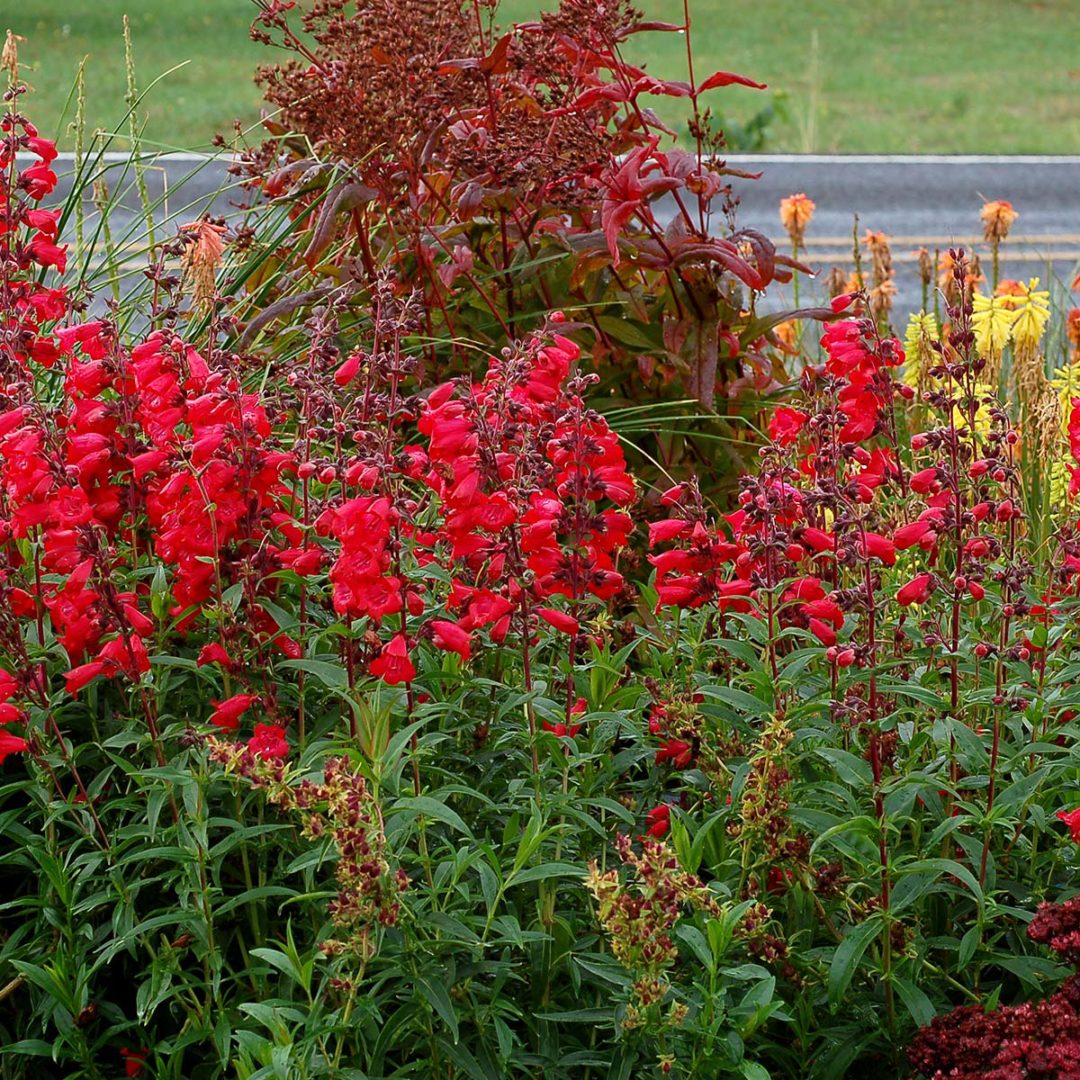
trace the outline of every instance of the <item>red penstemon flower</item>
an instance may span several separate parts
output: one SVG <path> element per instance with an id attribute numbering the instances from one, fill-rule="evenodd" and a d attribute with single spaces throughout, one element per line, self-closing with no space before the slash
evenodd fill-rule
<path id="1" fill-rule="evenodd" d="M 1080 808 L 1071 811 L 1061 810 L 1056 813 L 1055 817 L 1065 823 L 1069 828 L 1072 840 L 1077 843 L 1080 843 Z"/>

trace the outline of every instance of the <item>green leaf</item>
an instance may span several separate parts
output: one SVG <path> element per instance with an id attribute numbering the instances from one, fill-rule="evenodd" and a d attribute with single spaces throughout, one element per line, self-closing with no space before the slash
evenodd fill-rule
<path id="1" fill-rule="evenodd" d="M 303 989 L 307 989 L 303 975 L 291 958 L 284 953 L 276 949 L 266 947 L 250 949 L 250 954 L 263 960 L 289 978 Z"/>
<path id="2" fill-rule="evenodd" d="M 508 888 L 511 884 L 520 885 L 549 878 L 583 878 L 587 875 L 583 867 L 571 864 L 551 862 L 531 867 L 511 876 L 506 883 Z"/>
<path id="3" fill-rule="evenodd" d="M 705 935 L 695 926 L 691 923 L 681 923 L 676 930 L 676 935 L 694 954 L 705 970 L 710 973 L 714 971 L 716 961 Z"/>
<path id="4" fill-rule="evenodd" d="M 536 1018 L 547 1021 L 569 1023 L 591 1023 L 611 1021 L 614 1011 L 610 1008 L 592 1008 L 559 1012 L 543 1013 L 535 1014 Z"/>
<path id="5" fill-rule="evenodd" d="M 983 894 L 978 882 L 968 868 L 953 860 L 941 858 L 933 858 L 905 864 L 897 870 L 897 874 L 906 874 L 927 871 L 934 871 L 938 877 L 945 874 L 955 877 L 964 884 L 980 905 L 983 901 Z"/>
<path id="6" fill-rule="evenodd" d="M 704 686 L 699 688 L 701 693 L 706 697 L 721 701 L 730 706 L 738 713 L 756 717 L 762 717 L 771 713 L 773 706 L 746 692 L 732 687 L 720 686 Z"/>
<path id="7" fill-rule="evenodd" d="M 418 973 L 416 977 L 416 985 L 425 999 L 450 1030 L 455 1045 L 459 1039 L 459 1031 L 457 1017 L 449 994 L 442 982 L 438 982 L 426 975 Z"/>
<path id="8" fill-rule="evenodd" d="M 20 1054 L 30 1056 L 38 1056 L 47 1057 L 52 1055 L 52 1045 L 41 1040 L 31 1039 L 24 1039 L 1 1047 L 0 1052 L 10 1054 Z"/>
<path id="9" fill-rule="evenodd" d="M 994 804 L 995 811 L 1007 808 L 1027 800 L 1035 791 L 1045 778 L 1048 771 L 1046 767 L 1042 767 L 1016 781 L 1000 792 Z"/>
<path id="10" fill-rule="evenodd" d="M 847 784 L 860 790 L 868 790 L 873 781 L 873 775 L 870 765 L 863 759 L 838 747 L 820 747 L 816 751 L 818 755 L 831 763 L 840 779 Z"/>
<path id="11" fill-rule="evenodd" d="M 982 929 L 977 923 L 966 931 L 960 943 L 957 956 L 958 965 L 961 969 L 966 968 L 972 959 L 977 948 L 981 941 Z"/>
<path id="12" fill-rule="evenodd" d="M 771 1074 L 760 1064 L 744 1059 L 739 1065 L 740 1074 L 747 1080 L 771 1080 Z"/>
<path id="13" fill-rule="evenodd" d="M 279 667 L 303 671 L 312 674 L 327 687 L 337 689 L 345 689 L 348 685 L 347 671 L 341 666 L 327 661 L 312 659 L 281 660 Z"/>
<path id="14" fill-rule="evenodd" d="M 894 984 L 897 994 L 906 1007 L 916 1026 L 922 1027 L 928 1024 L 936 1014 L 936 1010 L 927 995 L 912 982 L 904 978 L 898 977 L 894 979 Z"/>
<path id="15" fill-rule="evenodd" d="M 869 944 L 881 931 L 880 917 L 874 916 L 853 927 L 838 946 L 834 954 L 829 973 L 828 1000 L 832 1010 L 836 1011 L 848 987 Z"/>
<path id="16" fill-rule="evenodd" d="M 428 723 L 430 718 L 425 718 L 413 722 L 396 733 L 388 743 L 385 751 L 382 756 L 383 763 L 387 766 L 393 764 L 404 749 L 406 745 L 417 732 Z"/>
<path id="17" fill-rule="evenodd" d="M 648 337 L 638 324 L 627 319 L 606 315 L 598 315 L 595 319 L 596 324 L 608 335 L 623 343 L 645 351 L 653 352 L 662 351 L 662 343 L 654 341 Z"/>
<path id="18" fill-rule="evenodd" d="M 411 811 L 416 815 L 420 815 L 442 823 L 467 836 L 472 837 L 471 831 L 462 819 L 455 811 L 436 799 L 429 796 L 412 796 L 398 799 L 389 813 L 395 814 Z"/>

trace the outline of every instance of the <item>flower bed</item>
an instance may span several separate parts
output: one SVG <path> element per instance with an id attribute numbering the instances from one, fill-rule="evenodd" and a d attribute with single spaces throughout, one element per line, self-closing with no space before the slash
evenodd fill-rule
<path id="1" fill-rule="evenodd" d="M 261 197 L 240 223 L 200 220 L 145 253 L 147 288 L 90 312 L 55 208 L 55 151 L 26 118 L 21 88 L 9 91 L 2 147 L 0 486 L 0 841 L 7 894 L 0 911 L 4 1075 L 23 1076 L 689 1077 L 1075 1075 L 1075 986 L 1039 944 L 1074 962 L 1079 544 L 1071 501 L 1080 471 L 1080 433 L 1067 331 L 1043 289 L 996 280 L 1012 207 L 984 210 L 991 282 L 966 252 L 948 252 L 938 301 L 913 319 L 903 342 L 889 329 L 892 267 L 886 238 L 867 237 L 870 262 L 817 307 L 759 317 L 758 296 L 796 263 L 814 204 L 796 195 L 781 208 L 795 251 L 786 261 L 762 235 L 712 230 L 706 214 L 728 182 L 698 97 L 741 76 L 662 84 L 618 59 L 619 36 L 648 29 L 626 7 L 564 3 L 558 15 L 502 35 L 452 23 L 424 55 L 433 90 L 406 111 L 390 47 L 418 29 L 335 3 L 317 3 L 304 34 L 291 28 L 289 3 L 263 3 L 257 33 L 283 35 L 310 65 L 270 76 L 277 105 L 324 158 L 302 159 L 291 135 L 264 147 L 243 165 Z M 397 103 L 410 120 L 365 158 L 318 104 L 319 79 L 371 54 L 343 80 Z M 695 150 L 663 149 L 642 99 L 656 93 L 688 98 L 700 136 Z M 654 200 L 675 193 L 679 212 L 661 226 Z M 528 166 L 499 185 L 507 154 Z"/>

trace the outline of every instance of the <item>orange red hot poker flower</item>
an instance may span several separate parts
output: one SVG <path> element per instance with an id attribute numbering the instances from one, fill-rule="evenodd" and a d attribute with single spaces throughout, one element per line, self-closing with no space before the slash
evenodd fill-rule
<path id="1" fill-rule="evenodd" d="M 797 193 L 782 199 L 780 203 L 779 210 L 781 221 L 795 247 L 798 248 L 803 246 L 806 230 L 812 219 L 817 204 L 804 193 Z"/>
<path id="2" fill-rule="evenodd" d="M 1012 225 L 1019 215 L 1008 200 L 995 200 L 986 202 L 981 209 L 980 216 L 984 229 L 984 236 L 987 242 L 998 243 L 1006 239 Z"/>

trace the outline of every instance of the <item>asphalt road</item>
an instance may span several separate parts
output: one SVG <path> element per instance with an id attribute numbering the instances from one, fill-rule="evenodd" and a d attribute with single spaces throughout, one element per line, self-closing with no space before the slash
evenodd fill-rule
<path id="1" fill-rule="evenodd" d="M 1020 214 L 1002 251 L 1001 274 L 1018 280 L 1038 276 L 1044 284 L 1052 277 L 1069 286 L 1080 263 L 1080 157 L 1058 158 L 829 157 L 785 156 L 731 159 L 739 168 L 762 172 L 759 181 L 740 183 L 740 225 L 759 229 L 789 247 L 779 223 L 779 199 L 803 191 L 817 204 L 803 259 L 813 268 L 826 272 L 835 264 L 851 269 L 854 214 L 858 215 L 859 234 L 870 228 L 890 235 L 898 289 L 897 308 L 905 314 L 922 303 L 914 252 L 977 244 L 985 251 L 979 214 L 983 201 L 1008 199 Z"/>
<path id="2" fill-rule="evenodd" d="M 869 228 L 891 236 L 898 289 L 897 314 L 902 317 L 921 303 L 914 251 L 982 243 L 979 209 L 986 199 L 1009 199 L 1020 215 L 1003 250 L 1002 275 L 1024 279 L 1034 276 L 1070 283 L 1080 262 L 1080 158 L 851 156 L 841 157 L 777 155 L 731 158 L 732 166 L 762 174 L 758 181 L 735 181 L 741 201 L 738 223 L 766 232 L 786 251 L 789 245 L 777 216 L 780 198 L 804 191 L 817 205 L 802 259 L 823 274 L 836 264 L 851 268 L 853 217 L 857 213 L 860 233 Z M 152 198 L 169 191 L 164 205 L 176 224 L 192 220 L 207 209 L 225 215 L 241 197 L 236 191 L 218 192 L 229 181 L 223 161 L 204 161 L 193 156 L 170 156 L 147 168 L 146 175 Z M 103 163 L 111 188 L 124 191 L 124 206 L 138 207 L 130 167 L 119 161 Z M 792 299 L 782 291 L 771 294 L 770 303 L 786 304 Z M 816 290 L 812 283 L 802 289 L 802 302 L 813 298 Z M 122 234 L 124 214 L 113 226 L 114 235 Z M 57 162 L 58 174 L 71 167 L 70 162 Z"/>

